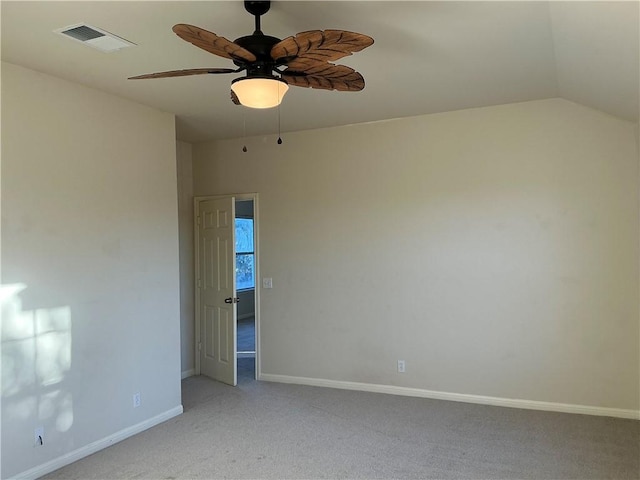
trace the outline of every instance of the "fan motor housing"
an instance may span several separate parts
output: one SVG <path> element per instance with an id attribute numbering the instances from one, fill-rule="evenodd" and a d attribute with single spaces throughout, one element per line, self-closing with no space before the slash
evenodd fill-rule
<path id="1" fill-rule="evenodd" d="M 268 61 L 273 62 L 273 60 L 270 53 L 273 46 L 277 43 L 281 41 L 279 38 L 266 35 L 257 35 L 252 35 L 241 37 L 235 40 L 233 42 L 244 48 L 252 53 L 257 57 L 258 61 Z M 234 60 L 234 63 L 239 66 L 243 66 L 245 64 Z"/>

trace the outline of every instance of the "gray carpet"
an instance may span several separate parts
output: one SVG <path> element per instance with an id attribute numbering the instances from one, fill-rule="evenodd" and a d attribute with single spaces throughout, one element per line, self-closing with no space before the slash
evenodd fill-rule
<path id="1" fill-rule="evenodd" d="M 192 377 L 183 381 L 184 414 L 51 474 L 44 478 L 83 479 L 121 479 L 254 478 L 258 479 L 319 478 L 424 479 L 428 478 L 521 479 L 640 479 L 640 421 L 513 409 L 380 394 L 242 380 L 235 389 L 201 377 Z"/>
<path id="2" fill-rule="evenodd" d="M 240 352 L 255 351 L 255 317 L 244 318 L 237 321 L 237 350 Z"/>

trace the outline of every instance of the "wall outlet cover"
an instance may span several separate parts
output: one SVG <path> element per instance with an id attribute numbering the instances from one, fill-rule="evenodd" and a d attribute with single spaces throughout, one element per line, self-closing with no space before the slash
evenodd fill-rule
<path id="1" fill-rule="evenodd" d="M 44 443 L 44 427 L 41 426 L 34 429 L 34 438 L 35 446 L 42 446 Z"/>
<path id="2" fill-rule="evenodd" d="M 405 361 L 403 360 L 398 360 L 397 365 L 398 373 L 404 373 L 405 371 Z"/>

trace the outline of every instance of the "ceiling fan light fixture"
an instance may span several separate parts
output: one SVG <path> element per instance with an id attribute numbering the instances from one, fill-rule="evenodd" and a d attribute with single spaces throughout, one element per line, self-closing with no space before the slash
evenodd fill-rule
<path id="1" fill-rule="evenodd" d="M 289 87 L 285 81 L 275 77 L 245 77 L 237 79 L 232 82 L 231 89 L 235 94 L 242 105 L 250 108 L 263 109 L 271 108 L 279 105 L 283 98 Z"/>

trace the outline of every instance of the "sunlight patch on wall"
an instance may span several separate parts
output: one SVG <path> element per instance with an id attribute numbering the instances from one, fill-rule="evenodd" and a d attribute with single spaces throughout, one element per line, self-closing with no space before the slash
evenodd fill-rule
<path id="1" fill-rule="evenodd" d="M 37 355 L 36 360 L 36 370 L 38 382 L 43 386 L 56 384 L 63 380 L 65 374 L 71 367 L 71 346 L 70 307 L 62 307 L 50 309 L 40 309 L 35 312 L 36 348 Z"/>
<path id="2" fill-rule="evenodd" d="M 37 409 L 37 399 L 34 395 L 30 397 L 24 398 L 21 402 L 17 403 L 17 402 L 10 403 L 5 406 L 8 416 L 9 417 L 24 420 L 28 420 Z"/>
<path id="3" fill-rule="evenodd" d="M 35 364 L 35 345 L 33 341 L 35 331 L 33 317 L 33 312 L 22 312 L 22 304 L 18 294 L 26 288 L 25 284 L 0 285 L 0 293 L 2 320 L 1 329 L 2 351 L 2 397 L 8 397 L 34 385 L 36 381 L 34 369 L 29 367 Z"/>
<path id="4" fill-rule="evenodd" d="M 56 429 L 60 432 L 64 432 L 69 430 L 73 424 L 73 406 L 72 397 L 71 393 L 67 392 L 62 395 L 58 404 L 58 414 L 56 418 Z"/>
<path id="5" fill-rule="evenodd" d="M 0 285 L 2 360 L 2 398 L 5 410 L 12 421 L 34 422 L 44 425 L 46 431 L 56 430 L 62 432 L 69 430 L 73 423 L 73 405 L 71 392 L 65 390 L 64 380 L 71 368 L 72 335 L 70 306 L 66 306 L 23 311 L 20 294 L 28 287 L 24 284 Z"/>
<path id="6" fill-rule="evenodd" d="M 55 390 L 41 395 L 38 410 L 38 420 L 45 421 L 53 420 L 57 431 L 62 432 L 69 430 L 73 423 L 73 414 L 72 395 L 68 392 L 64 392 L 60 390 Z"/>

